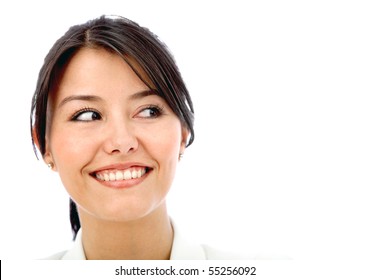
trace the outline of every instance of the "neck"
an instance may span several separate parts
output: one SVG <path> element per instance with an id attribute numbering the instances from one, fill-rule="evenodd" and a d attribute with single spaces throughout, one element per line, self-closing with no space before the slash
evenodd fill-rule
<path id="1" fill-rule="evenodd" d="M 139 259 L 148 260 L 152 259 L 157 260 L 164 260 L 170 258 L 171 248 L 173 240 L 173 232 L 169 218 L 167 214 L 165 202 L 150 214 L 137 220 L 126 222 L 120 222 L 101 220 L 87 213 L 79 208 L 79 213 L 82 229 L 82 240 L 86 259 L 122 259 L 130 260 Z"/>

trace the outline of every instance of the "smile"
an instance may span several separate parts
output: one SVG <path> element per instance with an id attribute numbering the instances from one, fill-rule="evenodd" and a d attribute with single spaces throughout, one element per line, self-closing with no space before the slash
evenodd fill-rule
<path id="1" fill-rule="evenodd" d="M 123 181 L 141 178 L 143 176 L 149 171 L 149 167 L 134 167 L 129 169 L 121 170 L 105 170 L 94 173 L 94 175 L 98 180 L 107 182 L 118 181 Z"/>

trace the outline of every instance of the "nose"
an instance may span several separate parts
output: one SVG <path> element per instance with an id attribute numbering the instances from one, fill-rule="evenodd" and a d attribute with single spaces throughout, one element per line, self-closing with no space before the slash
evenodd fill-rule
<path id="1" fill-rule="evenodd" d="M 103 147 L 105 152 L 109 154 L 129 154 L 137 150 L 138 146 L 138 140 L 136 136 L 135 131 L 133 124 L 128 121 L 130 120 L 125 120 L 121 118 L 117 118 L 112 120 L 108 121 L 103 132 L 101 132 L 105 134 Z"/>

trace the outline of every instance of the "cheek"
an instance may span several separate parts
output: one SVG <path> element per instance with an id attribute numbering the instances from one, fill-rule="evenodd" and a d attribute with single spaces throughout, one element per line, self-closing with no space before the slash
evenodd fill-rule
<path id="1" fill-rule="evenodd" d="M 67 174 L 65 175 L 73 174 L 73 172 L 78 172 L 88 161 L 91 156 L 94 152 L 96 148 L 96 141 L 90 140 L 94 138 L 84 136 L 80 137 L 79 134 L 72 131 L 66 130 L 55 130 L 51 138 L 51 149 L 55 163 L 60 175 Z"/>
<path id="2" fill-rule="evenodd" d="M 159 130 L 151 137 L 146 137 L 146 149 L 152 158 L 157 162 L 159 170 L 159 176 L 167 178 L 164 180 L 172 180 L 174 176 L 179 157 L 181 138 L 181 128 L 180 124 L 174 123 L 164 126 Z"/>
<path id="3" fill-rule="evenodd" d="M 177 160 L 179 155 L 181 139 L 181 126 L 175 122 L 168 124 L 162 126 L 153 133 L 150 137 L 146 136 L 146 141 L 147 145 L 151 145 L 150 146 L 149 150 L 153 155 L 154 153 L 156 158 L 167 161 L 173 160 Z"/>

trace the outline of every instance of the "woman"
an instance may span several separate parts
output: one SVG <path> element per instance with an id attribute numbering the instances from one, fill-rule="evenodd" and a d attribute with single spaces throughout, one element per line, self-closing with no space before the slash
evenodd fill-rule
<path id="1" fill-rule="evenodd" d="M 182 238 L 168 216 L 165 199 L 173 180 L 177 164 L 186 149 L 194 140 L 193 120 L 194 116 L 192 101 L 174 61 L 164 44 L 148 30 L 124 18 L 103 17 L 72 27 L 54 45 L 47 56 L 41 69 L 32 103 L 31 118 L 33 141 L 49 168 L 59 173 L 62 182 L 70 196 L 70 219 L 76 245 L 71 250 L 52 255 L 50 259 L 202 259 L 219 256 L 207 247 L 187 244 Z"/>

